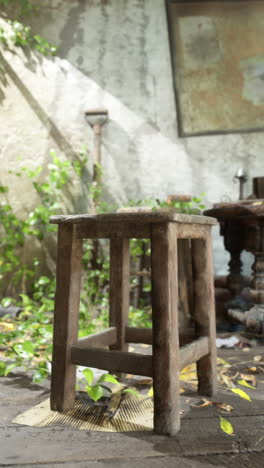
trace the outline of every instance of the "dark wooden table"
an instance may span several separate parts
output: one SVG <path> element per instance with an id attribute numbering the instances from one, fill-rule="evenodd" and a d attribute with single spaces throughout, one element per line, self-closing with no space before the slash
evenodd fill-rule
<path id="1" fill-rule="evenodd" d="M 229 274 L 227 278 L 227 284 L 232 296 L 231 304 L 229 302 L 229 308 L 236 308 L 245 309 L 245 304 L 241 296 L 241 292 L 244 286 L 244 279 L 242 273 L 242 267 L 241 254 L 243 250 L 251 252 L 254 256 L 254 262 L 252 266 L 253 278 L 250 291 L 253 304 L 255 305 L 250 309 L 250 320 L 253 320 L 252 327 L 258 334 L 264 334 L 264 330 L 263 326 L 264 322 L 264 199 L 257 199 L 253 200 L 243 200 L 232 203 L 223 203 L 215 204 L 213 208 L 204 212 L 205 215 L 217 218 L 220 223 L 220 233 L 224 239 L 224 245 L 226 249 L 230 254 L 229 269 Z"/>

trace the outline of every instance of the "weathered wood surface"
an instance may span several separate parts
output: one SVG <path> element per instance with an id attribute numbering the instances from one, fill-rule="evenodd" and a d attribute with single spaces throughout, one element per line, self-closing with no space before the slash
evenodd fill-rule
<path id="1" fill-rule="evenodd" d="M 71 348 L 71 362 L 74 364 L 106 370 L 113 372 L 129 373 L 137 375 L 152 376 L 152 356 L 144 355 L 122 351 L 97 349 L 93 348 L 84 348 L 81 346 L 76 345 Z"/>
<path id="2" fill-rule="evenodd" d="M 200 394 L 207 395 L 214 395 L 217 390 L 216 346 L 215 306 L 214 300 L 213 267 L 212 255 L 211 234 L 209 230 L 207 239 L 192 240 L 193 276 L 194 303 L 193 316 L 195 324 L 197 336 L 205 336 L 209 337 L 209 351 L 208 355 L 202 358 L 197 362 L 198 390 Z"/>
<path id="3" fill-rule="evenodd" d="M 126 327 L 125 334 L 125 338 L 128 343 L 137 343 L 148 344 L 152 344 L 152 329 L 143 328 L 131 327 Z"/>
<path id="4" fill-rule="evenodd" d="M 50 217 L 50 222 L 54 224 L 59 224 L 63 223 L 72 224 L 78 224 L 78 223 L 102 221 L 107 223 L 117 221 L 123 222 L 150 223 L 175 222 L 180 223 L 203 224 L 214 225 L 218 223 L 214 218 L 205 216 L 182 214 L 170 212 L 161 212 L 155 211 L 157 212 L 145 213 L 147 212 L 139 213 L 108 213 L 95 215 L 89 214 L 67 215 L 59 215 Z"/>
<path id="5" fill-rule="evenodd" d="M 76 236 L 81 239 L 88 238 L 94 239 L 101 238 L 150 238 L 151 234 L 151 222 L 139 223 L 130 221 L 122 222 L 121 224 L 120 220 L 113 220 L 107 224 L 105 221 L 98 220 L 95 222 L 90 220 L 82 223 L 76 223 Z M 182 223 L 184 222 L 178 224 L 178 239 L 206 238 L 207 234 L 207 224 L 200 224 Z"/>
<path id="6" fill-rule="evenodd" d="M 142 223 L 138 224 L 134 222 L 120 223 L 120 221 L 113 221 L 109 223 L 99 221 L 95 223 L 90 221 L 82 224 L 76 224 L 76 233 L 77 237 L 82 239 L 87 238 L 87 239 L 98 238 L 149 238 L 151 230 L 149 223 Z"/>
<path id="7" fill-rule="evenodd" d="M 78 340 L 78 346 L 87 347 L 93 346 L 94 347 L 109 346 L 115 344 L 117 340 L 117 331 L 116 327 L 112 327 L 105 330 L 83 337 Z"/>
<path id="8" fill-rule="evenodd" d="M 75 379 L 76 371 L 70 360 L 70 349 L 71 345 L 77 342 L 80 293 L 81 275 L 82 245 L 82 240 L 76 239 L 73 225 L 60 225 L 58 233 L 57 276 L 56 287 L 54 322 L 53 349 L 51 385 L 51 409 L 59 411 L 63 411 L 70 408 L 74 405 L 75 395 Z"/>
<path id="9" fill-rule="evenodd" d="M 93 338 L 96 335 L 91 335 L 91 340 L 86 339 L 85 343 L 80 342 L 71 348 L 71 357 L 72 363 L 89 367 L 93 367 L 106 370 L 113 372 L 125 372 L 131 374 L 147 376 L 153 376 L 153 363 L 152 356 L 132 352 L 114 351 L 110 351 L 94 347 Z M 206 337 L 201 337 L 179 349 L 178 360 L 176 363 L 175 373 L 186 366 L 199 360 L 209 352 L 209 339 Z M 150 338 L 150 333 L 145 335 Z M 87 346 L 83 346 L 86 342 Z M 98 341 L 98 336 L 95 337 Z M 139 329 L 134 329 L 138 331 Z"/>
<path id="10" fill-rule="evenodd" d="M 124 351 L 128 351 L 128 345 L 126 342 L 125 333 L 125 329 L 128 324 L 129 298 L 129 285 L 130 263 L 129 239 L 111 239 L 110 244 L 110 298 L 109 327 L 116 327 L 117 333 L 117 339 L 115 344 L 110 347 L 110 349 L 115 349 Z"/>
<path id="11" fill-rule="evenodd" d="M 141 328 L 131 327 L 126 327 L 126 341 L 129 343 L 135 343 L 152 344 L 152 329 Z M 179 337 L 180 345 L 182 346 L 187 344 L 196 339 L 196 336 L 193 328 L 185 328 L 183 329 L 181 334 L 181 330 L 179 328 Z"/>
<path id="12" fill-rule="evenodd" d="M 153 224 L 152 228 L 151 247 L 152 294 L 153 345 L 153 377 L 154 399 L 154 430 L 157 434 L 170 435 L 175 435 L 180 427 L 179 379 L 179 348 L 178 325 L 178 291 L 177 268 L 177 225 L 173 223 L 165 224 Z"/>
<path id="13" fill-rule="evenodd" d="M 180 350 L 179 355 L 180 369 L 182 369 L 186 366 L 199 360 L 204 356 L 208 355 L 209 351 L 209 338 L 207 337 L 203 337 L 197 339 L 191 343 L 181 347 Z"/>
<path id="14" fill-rule="evenodd" d="M 193 305 L 193 292 L 192 269 L 191 246 L 191 239 L 178 239 L 178 283 L 179 301 L 178 305 L 179 311 L 179 332 L 183 332 L 188 329 L 192 327 L 192 320 L 191 313 Z"/>

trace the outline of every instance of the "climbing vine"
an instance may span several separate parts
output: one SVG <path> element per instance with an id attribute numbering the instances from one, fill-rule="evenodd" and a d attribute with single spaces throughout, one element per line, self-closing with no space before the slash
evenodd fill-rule
<path id="1" fill-rule="evenodd" d="M 34 33 L 30 26 L 26 24 L 27 22 L 27 18 L 32 14 L 38 14 L 38 8 L 36 4 L 33 0 L 0 0 L 0 41 L 5 48 L 12 46 L 21 47 L 25 49 L 37 50 L 41 55 L 55 55 L 56 51 L 56 47 L 49 42 L 39 34 Z"/>

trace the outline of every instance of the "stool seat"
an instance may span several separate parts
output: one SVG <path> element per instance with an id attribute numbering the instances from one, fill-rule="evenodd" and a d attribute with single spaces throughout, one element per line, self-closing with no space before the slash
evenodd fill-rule
<path id="1" fill-rule="evenodd" d="M 153 377 L 154 403 L 154 431 L 159 434 L 168 435 L 175 435 L 180 427 L 179 384 L 179 371 L 190 363 L 197 362 L 198 390 L 200 394 L 211 395 L 215 394 L 217 383 L 216 360 L 214 294 L 211 236 L 211 228 L 216 222 L 215 218 L 161 211 L 161 212 L 120 213 L 67 215 L 52 216 L 50 222 L 58 225 L 57 277 L 55 303 L 51 390 L 51 410 L 64 411 L 73 407 L 75 398 L 76 365 L 99 368 L 113 372 L 122 372 Z M 97 239 L 100 238 L 110 239 L 110 274 L 109 283 L 110 295 L 109 328 L 78 340 L 78 324 L 81 278 L 82 246 L 83 239 Z M 149 238 L 151 242 L 151 279 L 152 329 L 128 327 L 129 293 L 129 242 L 131 238 Z M 179 347 L 178 312 L 177 239 L 189 239 L 192 259 L 193 293 L 193 304 L 192 317 L 195 327 L 195 339 L 185 346 Z M 131 342 L 152 344 L 153 350 L 152 356 L 128 352 L 128 344 Z"/>

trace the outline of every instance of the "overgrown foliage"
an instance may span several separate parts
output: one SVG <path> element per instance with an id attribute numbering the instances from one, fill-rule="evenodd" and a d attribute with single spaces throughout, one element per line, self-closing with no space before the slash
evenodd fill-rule
<path id="1" fill-rule="evenodd" d="M 1 322 L 0 345 L 8 358 L 7 364 L 1 364 L 0 372 L 5 375 L 14 367 L 24 367 L 25 371 L 32 370 L 34 381 L 39 381 L 46 376 L 50 368 L 52 327 L 52 314 L 54 307 L 55 281 L 53 272 L 43 275 L 43 269 L 38 256 L 33 257 L 27 254 L 37 240 L 41 243 L 41 252 L 49 247 L 44 243 L 49 237 L 49 243 L 57 227 L 49 223 L 49 217 L 64 210 L 66 195 L 70 194 L 72 186 L 82 184 L 84 172 L 87 165 L 87 155 L 84 151 L 73 161 L 60 158 L 51 151 L 51 161 L 47 168 L 40 167 L 34 168 L 23 167 L 12 175 L 18 178 L 25 178 L 32 182 L 32 191 L 40 200 L 24 219 L 18 216 L 8 201 L 8 186 L 0 186 L 0 194 L 2 199 L 0 203 L 1 228 L 0 253 L 0 277 L 5 284 L 5 293 L 1 303 L 3 307 L 14 306 L 20 307 L 23 311 L 15 321 L 7 317 Z M 83 275 L 80 311 L 80 336 L 84 336 L 108 326 L 109 256 L 107 246 L 103 243 L 98 244 L 95 260 L 94 244 L 92 241 L 86 241 L 84 245 L 83 266 Z M 130 326 L 151 327 L 150 319 L 151 309 L 148 297 L 150 289 L 150 280 L 147 274 L 142 289 L 143 295 L 135 306 L 130 306 Z M 150 247 L 148 240 L 132 240 L 131 245 L 132 268 L 135 272 L 131 279 L 131 297 L 138 286 L 138 261 L 144 252 L 145 258 L 149 257 Z M 87 188 L 87 199 L 96 200 L 97 207 L 102 211 L 107 211 L 107 205 L 102 203 L 102 184 L 90 184 Z M 176 207 L 180 211 L 197 211 L 202 203 L 199 198 Z M 75 207 L 74 202 L 66 208 L 68 213 L 74 212 Z M 160 204 L 150 202 L 154 211 Z M 143 202 L 133 202 L 141 205 Z"/>
<path id="2" fill-rule="evenodd" d="M 39 8 L 34 0 L 0 0 L 0 16 L 3 20 L 0 25 L 0 41 L 4 47 L 15 46 L 30 50 L 36 50 L 43 55 L 55 55 L 56 51 L 56 47 L 49 42 L 39 34 L 34 33 L 29 25 L 27 25 L 27 19 L 32 15 L 38 15 L 39 11 Z"/>

